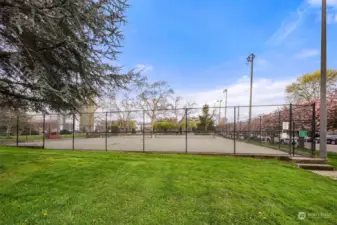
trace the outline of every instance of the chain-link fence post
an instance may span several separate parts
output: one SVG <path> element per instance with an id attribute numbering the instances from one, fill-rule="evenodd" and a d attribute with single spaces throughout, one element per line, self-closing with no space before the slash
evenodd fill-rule
<path id="1" fill-rule="evenodd" d="M 143 142 L 143 152 L 145 152 L 145 110 L 143 110 L 143 124 L 142 128 Z"/>
<path id="2" fill-rule="evenodd" d="M 16 132 L 16 145 L 18 148 L 19 142 L 19 114 L 17 114 L 17 121 L 16 122 L 17 124 L 16 129 L 17 127 Z"/>
<path id="3" fill-rule="evenodd" d="M 313 158 L 315 156 L 316 148 L 316 138 L 315 140 L 316 132 L 316 105 L 317 104 L 313 103 L 312 108 L 313 112 L 312 113 L 312 154 Z"/>
<path id="4" fill-rule="evenodd" d="M 238 124 L 239 122 L 239 132 L 237 132 L 237 139 L 239 139 L 240 131 L 240 123 L 241 125 L 240 120 L 240 106 L 238 106 L 238 111 L 237 109 L 238 113 L 237 111 L 237 116 L 236 120 Z"/>
<path id="5" fill-rule="evenodd" d="M 45 113 L 43 113 L 43 130 L 42 134 L 43 136 L 42 135 L 43 139 L 43 149 L 45 149 Z"/>
<path id="6" fill-rule="evenodd" d="M 289 133 L 288 138 L 289 136 L 289 145 L 288 143 L 289 149 L 289 153 L 291 156 L 291 149 L 292 139 L 291 141 L 292 137 L 291 133 L 292 129 L 292 105 L 290 102 L 289 109 L 289 128 L 288 126 Z"/>
<path id="7" fill-rule="evenodd" d="M 295 154 L 295 146 L 296 142 L 295 141 L 295 122 L 293 122 L 292 131 L 292 151 L 293 157 Z"/>
<path id="8" fill-rule="evenodd" d="M 75 148 L 75 114 L 73 114 L 73 121 L 72 136 L 72 149 L 74 152 Z"/>
<path id="9" fill-rule="evenodd" d="M 291 155 L 291 127 L 293 122 L 292 121 L 293 116 L 292 113 L 293 109 L 292 111 L 293 106 L 290 102 L 289 107 L 289 128 L 288 126 L 289 134 L 288 136 L 289 140 L 288 146 L 289 148 L 289 155 Z"/>
<path id="10" fill-rule="evenodd" d="M 278 130 L 278 147 L 280 150 L 281 145 L 280 147 L 281 143 L 281 134 L 282 130 L 281 119 L 281 114 L 279 109 L 278 112 L 279 117 Z"/>
<path id="11" fill-rule="evenodd" d="M 234 148 L 233 151 L 234 149 L 234 154 L 236 154 L 236 107 L 234 107 L 234 140 L 233 138 L 234 142 Z"/>
<path id="12" fill-rule="evenodd" d="M 187 116 L 188 114 L 188 110 L 186 107 L 185 112 L 185 153 L 189 152 L 188 151 L 188 142 L 187 144 L 188 139 L 187 134 L 188 124 L 188 120 Z"/>
<path id="13" fill-rule="evenodd" d="M 105 125 L 105 151 L 107 152 L 108 149 L 107 146 L 108 130 L 108 112 L 106 112 L 106 116 L 105 121 L 106 122 Z"/>
<path id="14" fill-rule="evenodd" d="M 260 131 L 259 129 L 260 133 L 260 145 L 262 145 L 262 117 L 260 114 Z"/>

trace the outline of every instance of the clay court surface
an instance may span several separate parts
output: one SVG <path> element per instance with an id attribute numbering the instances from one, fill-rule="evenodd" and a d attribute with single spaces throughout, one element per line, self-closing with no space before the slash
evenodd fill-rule
<path id="1" fill-rule="evenodd" d="M 183 135 L 175 135 L 145 136 L 144 141 L 142 135 L 128 136 L 119 136 L 107 137 L 107 140 L 102 134 L 102 137 L 92 138 L 75 138 L 74 145 L 74 150 L 90 150 L 105 151 L 107 146 L 107 151 L 143 151 L 143 146 L 147 152 L 185 152 L 187 142 L 187 151 L 191 153 L 223 153 L 234 154 L 234 141 L 232 140 L 214 136 L 202 136 L 188 135 L 187 138 Z M 236 141 L 236 154 L 262 154 L 283 155 L 287 155 L 288 153 L 282 151 L 247 143 Z M 72 149 L 73 143 L 73 139 L 57 139 L 55 140 L 45 140 L 45 149 Z M 30 142 L 23 142 L 18 145 L 22 146 L 42 146 L 42 141 L 34 141 Z"/>

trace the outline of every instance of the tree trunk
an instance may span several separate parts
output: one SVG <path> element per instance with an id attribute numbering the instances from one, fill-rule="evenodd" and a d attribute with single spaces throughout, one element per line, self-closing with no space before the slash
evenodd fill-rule
<path id="1" fill-rule="evenodd" d="M 11 127 L 11 123 L 9 123 L 8 125 L 7 123 L 6 136 L 9 137 L 10 135 Z"/>
<path id="2" fill-rule="evenodd" d="M 6 136 L 9 137 L 10 137 L 11 130 L 12 126 L 12 117 L 10 116 L 6 125 Z"/>
<path id="3" fill-rule="evenodd" d="M 57 134 L 60 134 L 60 114 L 58 114 L 57 117 Z"/>
<path id="4" fill-rule="evenodd" d="M 156 121 L 156 119 L 153 115 L 151 118 L 151 129 L 153 135 L 154 132 L 154 125 Z M 152 135 L 150 136 L 154 137 Z"/>

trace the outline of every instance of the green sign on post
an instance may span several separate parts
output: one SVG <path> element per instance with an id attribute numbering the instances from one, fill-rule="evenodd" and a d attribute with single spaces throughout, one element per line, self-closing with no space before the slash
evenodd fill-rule
<path id="1" fill-rule="evenodd" d="M 307 131 L 303 130 L 300 130 L 299 133 L 299 137 L 306 137 L 307 135 Z"/>

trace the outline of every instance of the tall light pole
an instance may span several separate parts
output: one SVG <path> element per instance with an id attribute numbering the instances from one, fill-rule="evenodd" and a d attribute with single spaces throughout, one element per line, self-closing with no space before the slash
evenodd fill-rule
<path id="1" fill-rule="evenodd" d="M 253 76 L 254 62 L 255 56 L 252 52 L 247 58 L 247 63 L 250 63 L 251 64 L 250 79 L 250 94 L 249 109 L 249 113 L 248 130 L 248 134 L 250 131 L 251 120 L 252 108 L 252 94 L 253 80 Z"/>
<path id="2" fill-rule="evenodd" d="M 321 70 L 320 91 L 320 158 L 325 159 L 327 158 L 327 146 L 326 142 L 327 130 L 327 119 L 326 98 L 326 68 L 327 64 L 326 59 L 327 55 L 326 50 L 327 41 L 326 34 L 326 0 L 322 0 L 322 15 L 321 23 L 322 21 L 321 30 Z"/>

